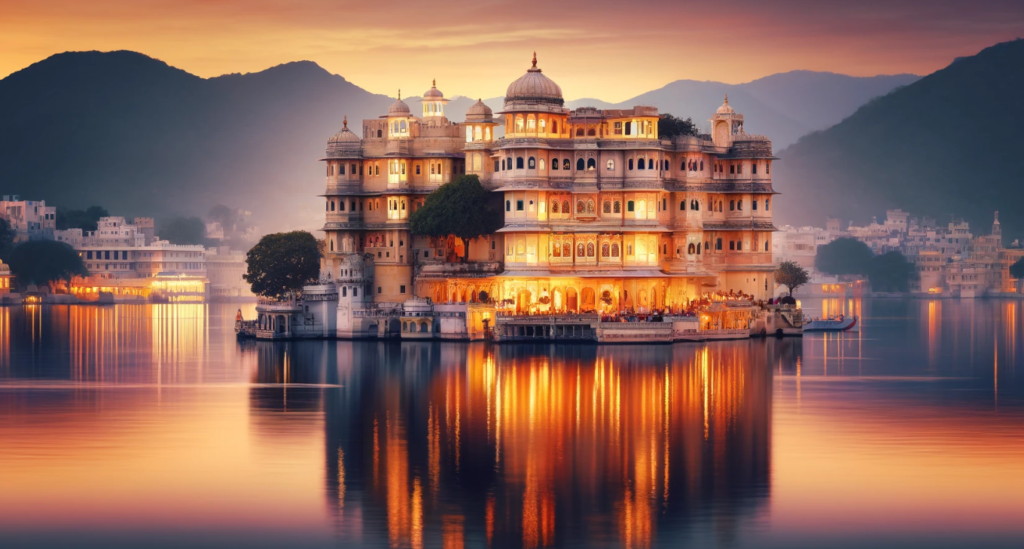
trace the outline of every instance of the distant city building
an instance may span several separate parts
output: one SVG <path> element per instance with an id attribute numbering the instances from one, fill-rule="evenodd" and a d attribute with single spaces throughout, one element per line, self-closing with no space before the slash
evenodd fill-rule
<path id="1" fill-rule="evenodd" d="M 206 274 L 210 284 L 209 289 L 209 296 L 212 301 L 227 301 L 256 298 L 251 291 L 250 284 L 244 280 L 243 276 L 247 270 L 246 256 L 244 252 L 231 250 L 229 246 L 221 246 L 214 248 L 207 248 L 206 253 Z"/>
<path id="2" fill-rule="evenodd" d="M 30 240 L 52 239 L 56 224 L 56 207 L 46 207 L 45 201 L 22 200 L 18 195 L 4 195 L 0 201 L 0 216 L 7 220 L 16 233 L 15 242 L 19 243 Z"/>

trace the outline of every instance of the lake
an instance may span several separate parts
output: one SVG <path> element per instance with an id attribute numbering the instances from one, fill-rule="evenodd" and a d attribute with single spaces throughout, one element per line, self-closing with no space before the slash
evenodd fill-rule
<path id="1" fill-rule="evenodd" d="M 807 314 L 858 314 L 861 331 L 799 338 L 633 346 L 318 341 L 238 343 L 232 331 L 236 305 L 0 306 L 0 546 L 9 547 L 566 547 L 979 547 L 1024 546 L 1024 303 L 1006 300 L 818 300 L 803 300 Z"/>

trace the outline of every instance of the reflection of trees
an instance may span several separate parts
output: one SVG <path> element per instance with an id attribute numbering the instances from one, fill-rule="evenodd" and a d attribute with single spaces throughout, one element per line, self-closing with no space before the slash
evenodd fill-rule
<path id="1" fill-rule="evenodd" d="M 436 543 L 487 542 L 499 546 L 546 546 L 578 539 L 640 547 L 682 535 L 710 521 L 717 535 L 730 535 L 737 521 L 754 514 L 767 499 L 769 488 L 770 365 L 763 342 L 642 347 L 548 346 L 489 347 L 482 345 L 419 343 L 337 343 L 326 359 L 327 382 L 341 387 L 325 389 L 327 496 L 342 535 L 414 547 Z"/>

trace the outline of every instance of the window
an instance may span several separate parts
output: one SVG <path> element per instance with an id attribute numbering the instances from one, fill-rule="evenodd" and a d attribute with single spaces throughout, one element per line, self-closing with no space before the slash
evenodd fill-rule
<path id="1" fill-rule="evenodd" d="M 568 200 L 564 200 L 562 203 L 562 210 L 563 214 L 567 214 L 571 213 L 569 202 Z"/>
<path id="2" fill-rule="evenodd" d="M 523 169 L 524 167 L 524 161 L 523 157 L 517 157 L 516 160 L 516 168 L 519 169 Z"/>
<path id="3" fill-rule="evenodd" d="M 721 238 L 718 238 L 716 241 L 716 250 L 722 250 L 723 243 Z"/>
<path id="4" fill-rule="evenodd" d="M 593 158 L 591 158 L 587 160 L 587 170 L 590 171 L 596 169 L 596 160 Z"/>
<path id="5" fill-rule="evenodd" d="M 757 174 L 757 164 L 752 164 L 752 174 L 755 175 Z"/>
<path id="6" fill-rule="evenodd" d="M 516 210 L 519 211 L 523 211 L 524 209 L 524 201 L 522 200 L 517 200 L 516 206 Z"/>
<path id="7" fill-rule="evenodd" d="M 576 211 L 577 214 L 581 214 L 585 213 L 585 204 L 582 200 L 578 200 L 577 202 Z"/>
<path id="8" fill-rule="evenodd" d="M 528 168 L 531 169 L 535 169 L 536 167 L 536 163 L 535 158 L 531 156 L 531 157 L 528 158 Z"/>
<path id="9" fill-rule="evenodd" d="M 766 199 L 765 202 L 765 211 L 769 211 L 770 207 L 770 199 Z"/>
<path id="10" fill-rule="evenodd" d="M 734 241 L 730 241 L 729 244 L 729 249 L 732 251 L 736 250 L 735 249 L 735 243 Z"/>
<path id="11" fill-rule="evenodd" d="M 551 132 L 557 134 L 558 132 L 558 125 L 557 121 L 552 121 L 551 127 L 552 126 Z"/>
<path id="12" fill-rule="evenodd" d="M 559 203 L 557 200 L 553 200 L 555 201 L 552 201 L 551 209 L 551 213 L 555 214 L 559 213 Z"/>
<path id="13" fill-rule="evenodd" d="M 735 211 L 735 200 L 731 200 L 730 203 L 730 211 Z"/>
<path id="14" fill-rule="evenodd" d="M 701 253 L 701 243 L 698 242 L 696 246 L 697 254 L 698 255 L 702 254 Z"/>
<path id="15" fill-rule="evenodd" d="M 742 211 L 743 207 L 743 202 L 741 198 L 737 203 L 737 209 L 738 211 Z"/>
<path id="16" fill-rule="evenodd" d="M 637 162 L 638 162 L 638 169 L 640 170 L 644 170 L 646 165 L 645 161 L 643 158 L 639 158 Z"/>
<path id="17" fill-rule="evenodd" d="M 654 166 L 654 162 L 653 158 L 649 159 L 648 160 L 648 169 L 652 170 L 655 169 Z"/>
<path id="18" fill-rule="evenodd" d="M 629 159 L 628 162 L 628 170 L 633 170 L 634 168 L 634 161 L 633 159 Z"/>
<path id="19" fill-rule="evenodd" d="M 757 208 L 758 203 L 757 200 L 753 200 L 752 203 L 752 210 L 755 211 L 759 208 Z"/>
<path id="20" fill-rule="evenodd" d="M 345 211 L 345 202 L 343 201 L 339 201 L 338 206 L 339 211 Z"/>
<path id="21" fill-rule="evenodd" d="M 586 209 L 586 213 L 591 214 L 595 213 L 595 203 L 593 199 L 589 199 L 587 200 Z"/>
<path id="22" fill-rule="evenodd" d="M 664 198 L 663 196 L 661 210 L 663 211 L 667 210 L 667 198 Z"/>
<path id="23" fill-rule="evenodd" d="M 737 251 L 742 251 L 742 241 L 736 241 L 736 247 Z"/>
<path id="24" fill-rule="evenodd" d="M 622 122 L 615 122 L 613 127 L 614 129 L 614 134 L 617 135 L 622 135 L 623 127 L 623 126 Z"/>
<path id="25" fill-rule="evenodd" d="M 604 214 L 611 214 L 611 202 L 609 201 L 604 201 L 602 210 Z"/>
<path id="26" fill-rule="evenodd" d="M 406 292 L 406 286 L 404 285 L 400 285 L 400 292 L 401 294 L 405 294 Z"/>
<path id="27" fill-rule="evenodd" d="M 687 251 L 688 254 L 691 255 L 695 254 L 696 249 L 694 244 L 690 243 L 688 246 Z"/>
<path id="28" fill-rule="evenodd" d="M 587 257 L 594 257 L 595 255 L 595 247 L 594 243 L 588 243 L 587 246 Z"/>
<path id="29" fill-rule="evenodd" d="M 680 167 L 680 171 L 684 171 L 689 167 L 687 162 L 684 158 L 681 162 Z"/>
<path id="30" fill-rule="evenodd" d="M 634 201 L 630 200 L 631 201 L 627 201 L 627 212 L 634 212 L 635 208 Z"/>
<path id="31" fill-rule="evenodd" d="M 738 174 L 742 175 L 743 171 L 742 169 L 744 165 L 740 164 L 738 165 L 737 166 L 737 174 Z"/>
<path id="32" fill-rule="evenodd" d="M 770 175 L 770 162 L 767 162 L 765 167 L 765 171 L 766 175 Z"/>
<path id="33" fill-rule="evenodd" d="M 506 212 L 511 211 L 511 202 L 510 200 L 506 200 Z"/>
<path id="34" fill-rule="evenodd" d="M 545 169 L 545 161 L 542 157 L 539 161 L 539 169 L 540 171 L 544 171 Z"/>
<path id="35" fill-rule="evenodd" d="M 769 242 L 766 240 L 764 244 L 764 251 L 767 252 L 769 251 Z"/>
<path id="36" fill-rule="evenodd" d="M 736 173 L 734 165 L 730 165 L 730 174 L 734 174 Z"/>
<path id="37" fill-rule="evenodd" d="M 704 164 L 703 159 L 700 163 L 700 171 L 703 171 L 704 169 Z"/>
<path id="38" fill-rule="evenodd" d="M 580 157 L 577 161 L 576 166 L 576 170 L 579 171 L 583 171 L 584 169 L 584 159 Z"/>
<path id="39" fill-rule="evenodd" d="M 539 129 L 541 133 L 544 133 L 545 131 L 545 127 L 546 123 L 544 119 L 540 119 L 542 120 L 539 120 Z"/>
<path id="40" fill-rule="evenodd" d="M 613 208 L 613 212 L 617 214 L 621 213 L 621 202 L 617 200 L 614 203 Z"/>
<path id="41" fill-rule="evenodd" d="M 585 257 L 585 245 L 582 243 L 578 243 L 577 248 L 577 257 Z"/>
<path id="42" fill-rule="evenodd" d="M 612 257 L 619 257 L 620 255 L 619 250 L 619 246 L 617 243 L 613 243 L 611 247 L 611 253 Z"/>
<path id="43" fill-rule="evenodd" d="M 515 121 L 515 131 L 518 132 L 522 132 L 524 128 L 524 122 L 522 116 L 518 116 Z"/>
<path id="44" fill-rule="evenodd" d="M 556 158 L 552 160 L 552 170 L 559 170 L 559 162 L 557 158 Z"/>
<path id="45" fill-rule="evenodd" d="M 609 159 L 606 164 L 607 168 L 606 167 L 607 171 L 614 171 L 614 160 L 610 159 Z"/>
<path id="46" fill-rule="evenodd" d="M 500 161 L 496 160 L 494 162 L 494 171 L 497 172 L 499 171 L 499 162 Z M 417 174 L 419 174 L 419 166 L 417 166 Z"/>
<path id="47" fill-rule="evenodd" d="M 601 257 L 605 258 L 610 257 L 610 247 L 608 243 L 603 243 L 601 247 Z"/>
<path id="48" fill-rule="evenodd" d="M 563 163 L 562 168 L 565 170 L 570 170 L 570 161 L 568 158 L 564 158 L 566 159 L 563 159 Z"/>

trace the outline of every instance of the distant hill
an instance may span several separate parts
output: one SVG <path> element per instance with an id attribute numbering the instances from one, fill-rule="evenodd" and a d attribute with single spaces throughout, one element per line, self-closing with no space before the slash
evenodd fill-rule
<path id="1" fill-rule="evenodd" d="M 863 106 L 844 121 L 824 131 L 809 135 L 790 147 L 777 153 L 782 159 L 772 177 L 784 198 L 778 201 L 775 217 L 782 222 L 823 225 L 826 214 L 862 221 L 896 207 L 944 221 L 954 214 L 965 217 L 977 232 L 987 232 L 995 210 L 1000 210 L 1004 234 L 1015 237 L 1024 236 L 1024 219 L 1018 206 L 1024 201 L 1024 178 L 1021 174 L 1021 153 L 1024 149 L 1024 134 L 1020 130 L 1024 117 L 1024 102 L 1019 94 L 1024 85 L 1024 39 L 989 47 L 975 56 L 959 59 L 949 66 Z"/>
<path id="2" fill-rule="evenodd" d="M 310 62 L 289 63 L 260 72 L 203 79 L 141 54 L 121 50 L 117 52 L 76 52 L 56 55 L 0 80 L 0 193 L 43 199 L 54 205 L 81 208 L 96 203 L 122 215 L 204 214 L 213 205 L 221 203 L 250 210 L 263 230 L 297 226 L 312 229 L 322 224 L 321 202 L 315 195 L 322 191 L 322 156 L 327 138 L 338 130 L 345 114 L 357 129 L 361 119 L 382 115 L 394 99 L 368 92 Z M 638 104 L 654 105 L 666 112 L 693 118 L 701 127 L 728 92 L 732 104 L 747 117 L 747 130 L 771 135 L 777 149 L 806 132 L 836 123 L 862 103 L 917 78 L 911 75 L 856 78 L 826 73 L 793 72 L 738 85 L 683 80 L 616 105 L 593 99 L 569 101 L 567 106 L 629 107 Z M 448 118 L 459 121 L 475 100 L 445 89 L 452 101 L 447 107 Z M 502 106 L 502 97 L 484 100 L 497 112 Z M 406 97 L 415 114 L 418 110 L 418 97 Z"/>

